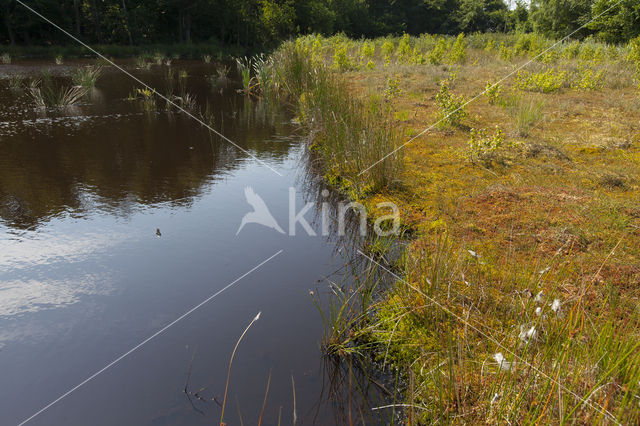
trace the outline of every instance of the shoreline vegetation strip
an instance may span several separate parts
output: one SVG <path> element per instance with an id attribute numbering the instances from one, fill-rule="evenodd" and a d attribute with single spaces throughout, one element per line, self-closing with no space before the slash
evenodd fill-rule
<path id="1" fill-rule="evenodd" d="M 639 331 L 640 245 L 638 203 L 640 129 L 635 118 L 640 110 L 640 40 L 624 45 L 570 41 L 558 45 L 499 86 L 492 83 L 554 42 L 538 35 L 477 35 L 452 37 L 430 36 L 352 40 L 345 37 L 303 37 L 283 44 L 270 58 L 269 91 L 290 103 L 309 136 L 309 151 L 319 157 L 326 180 L 371 210 L 378 201 L 391 200 L 400 205 L 409 246 L 393 266 L 411 286 L 398 280 L 377 299 L 372 294 L 378 283 L 359 283 L 362 303 L 337 293 L 326 324 L 325 351 L 340 358 L 371 354 L 382 366 L 398 368 L 405 380 L 405 415 L 421 424 L 439 421 L 538 423 L 640 421 L 640 378 Z M 538 374 L 447 313 L 429 304 L 430 297 L 488 333 L 545 375 Z M 361 176 L 357 174 L 418 132 L 446 116 L 439 127 Z M 382 257 L 390 244 L 377 241 L 369 250 Z M 481 99 L 462 108 L 466 100 L 486 90 Z"/>

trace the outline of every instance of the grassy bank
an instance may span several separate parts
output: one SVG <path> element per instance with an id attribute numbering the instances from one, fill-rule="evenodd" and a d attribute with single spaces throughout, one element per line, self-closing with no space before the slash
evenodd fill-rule
<path id="1" fill-rule="evenodd" d="M 640 291 L 640 152 L 639 93 L 640 41 L 619 47 L 587 41 L 558 43 L 533 35 L 476 35 L 468 37 L 405 37 L 355 41 L 342 37 L 307 37 L 284 45 L 275 55 L 272 89 L 285 93 L 312 136 L 312 151 L 319 152 L 327 178 L 370 206 L 381 201 L 393 201 L 401 207 L 405 226 L 414 233 L 401 262 L 393 266 L 395 286 L 378 301 L 367 303 L 367 321 L 342 320 L 360 326 L 357 330 L 328 333 L 335 348 L 350 347 L 337 355 L 358 354 L 357 344 L 374 352 L 382 364 L 399 366 L 406 379 L 405 411 L 410 422 L 490 423 L 639 423 L 640 415 L 639 295 Z M 394 156 L 384 156 L 407 142 Z M 351 341 L 341 347 L 339 339 Z"/>
<path id="2" fill-rule="evenodd" d="M 148 56 L 161 55 L 171 58 L 190 59 L 201 59 L 207 55 L 215 59 L 225 59 L 242 55 L 249 53 L 246 48 L 218 43 L 194 43 L 190 44 L 157 44 L 128 46 L 124 45 L 91 45 L 95 50 L 108 57 L 117 58 L 130 58 L 144 55 Z M 74 44 L 61 46 L 10 46 L 6 45 L 0 46 L 0 55 L 6 55 L 13 60 L 28 59 L 60 59 L 95 57 L 93 53 L 80 45 Z"/>

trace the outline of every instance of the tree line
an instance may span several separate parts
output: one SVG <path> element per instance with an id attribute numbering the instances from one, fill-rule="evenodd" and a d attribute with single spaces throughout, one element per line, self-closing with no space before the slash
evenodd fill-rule
<path id="1" fill-rule="evenodd" d="M 563 37 L 575 31 L 574 38 L 593 37 L 611 43 L 622 43 L 640 35 L 640 0 L 575 0 L 531 0 L 528 4 L 521 0 L 477 0 L 22 0 L 28 5 L 84 41 L 101 44 L 121 44 L 138 45 L 164 43 L 214 42 L 249 47 L 273 45 L 284 39 L 301 34 L 316 33 L 327 35 L 341 32 L 352 37 L 372 37 L 405 33 L 416 35 L 423 33 L 455 34 L 462 32 L 537 32 L 553 38 Z M 0 0 L 4 31 L 0 31 L 0 43 L 16 45 L 55 45 L 71 43 L 67 37 L 14 0 Z"/>

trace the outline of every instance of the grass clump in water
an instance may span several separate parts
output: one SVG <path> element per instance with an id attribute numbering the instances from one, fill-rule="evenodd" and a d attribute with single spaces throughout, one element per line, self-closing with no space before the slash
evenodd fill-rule
<path id="1" fill-rule="evenodd" d="M 9 86 L 10 89 L 14 90 L 18 90 L 22 88 L 22 85 L 24 80 L 24 76 L 21 74 L 15 74 L 10 76 L 8 80 Z"/>
<path id="2" fill-rule="evenodd" d="M 40 87 L 29 87 L 29 93 L 37 107 L 62 107 L 71 106 L 78 103 L 87 93 L 87 88 L 79 86 L 73 86 L 46 84 L 44 84 Z"/>
<path id="3" fill-rule="evenodd" d="M 295 105 L 300 122 L 310 131 L 312 150 L 321 156 L 328 177 L 358 198 L 370 191 L 388 186 L 396 180 L 401 167 L 401 156 L 396 153 L 391 154 L 399 144 L 401 133 L 392 123 L 392 117 L 388 107 L 381 98 L 373 96 L 363 99 L 350 95 L 344 79 L 332 72 L 327 65 L 312 60 L 311 47 L 315 38 L 306 38 L 286 43 L 272 56 L 273 74 L 271 87 L 274 95 L 290 101 Z"/>
<path id="4" fill-rule="evenodd" d="M 83 87 L 88 88 L 94 87 L 98 79 L 102 73 L 102 66 L 86 66 L 84 67 L 78 67 L 72 75 L 72 81 L 75 86 L 79 86 Z"/>

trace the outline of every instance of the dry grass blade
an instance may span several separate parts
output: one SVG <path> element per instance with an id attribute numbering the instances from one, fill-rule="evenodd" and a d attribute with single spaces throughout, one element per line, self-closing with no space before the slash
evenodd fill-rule
<path id="1" fill-rule="evenodd" d="M 259 426 L 261 426 L 263 418 L 269 392 L 270 385 L 272 374 L 271 370 L 270 369 L 269 373 L 266 390 L 259 418 L 258 425 Z"/>
<path id="2" fill-rule="evenodd" d="M 237 341 L 231 356 L 229 363 L 224 395 L 220 420 L 220 426 L 225 425 L 224 420 L 223 422 L 227 398 L 229 385 L 230 381 L 230 376 L 232 364 L 238 347 L 243 338 L 248 331 L 251 326 L 260 318 L 261 312 L 259 312 L 253 319 L 245 329 Z"/>

